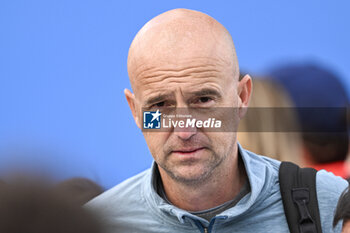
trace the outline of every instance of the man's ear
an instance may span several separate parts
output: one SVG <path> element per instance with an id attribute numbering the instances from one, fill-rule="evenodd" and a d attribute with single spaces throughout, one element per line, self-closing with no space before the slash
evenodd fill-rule
<path id="1" fill-rule="evenodd" d="M 131 111 L 135 122 L 137 126 L 137 127 L 141 129 L 141 127 L 138 115 L 137 113 L 135 103 L 136 105 L 135 97 L 133 93 L 131 93 L 131 91 L 127 89 L 124 89 L 124 93 L 126 98 Z"/>
<path id="2" fill-rule="evenodd" d="M 243 118 L 247 111 L 247 107 L 248 107 L 251 96 L 252 90 L 252 81 L 251 77 L 247 74 L 239 81 L 238 86 L 239 108 L 239 117 L 242 118 Z"/>

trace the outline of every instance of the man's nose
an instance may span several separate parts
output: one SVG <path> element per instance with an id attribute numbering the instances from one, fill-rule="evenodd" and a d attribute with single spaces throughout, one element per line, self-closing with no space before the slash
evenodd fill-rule
<path id="1" fill-rule="evenodd" d="M 193 121 L 192 116 L 190 113 L 190 111 L 187 106 L 185 107 L 181 107 L 176 109 L 176 113 L 177 115 L 176 119 L 178 123 L 175 127 L 174 125 L 174 134 L 178 137 L 183 140 L 188 140 L 194 135 L 197 133 L 197 129 L 195 125 L 191 124 L 187 124 L 190 123 L 187 121 Z M 182 125 L 181 126 L 180 121 L 183 121 L 184 124 Z"/>
<path id="2" fill-rule="evenodd" d="M 180 127 L 178 126 L 174 127 L 174 134 L 178 137 L 183 140 L 188 140 L 194 135 L 197 133 L 197 128 L 195 127 L 186 127 L 186 119 L 185 122 L 185 127 Z"/>

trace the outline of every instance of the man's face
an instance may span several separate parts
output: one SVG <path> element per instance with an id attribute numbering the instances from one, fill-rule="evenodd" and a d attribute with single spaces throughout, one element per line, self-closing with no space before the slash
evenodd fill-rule
<path id="1" fill-rule="evenodd" d="M 191 108 L 210 108 L 214 112 L 216 108 L 223 107 L 238 107 L 240 102 L 237 92 L 237 83 L 235 75 L 231 66 L 219 59 L 198 57 L 193 58 L 179 62 L 158 62 L 155 64 L 145 65 L 138 71 L 137 83 L 134 88 L 135 98 L 135 109 L 138 119 L 142 119 L 142 111 L 144 108 L 149 109 L 159 109 L 162 113 L 162 108 L 173 107 L 184 109 Z M 178 181 L 191 184 L 203 181 L 211 175 L 215 169 L 219 169 L 223 165 L 225 160 L 231 161 L 236 143 L 236 133 L 232 132 L 207 132 L 202 128 L 189 128 L 185 129 L 173 128 L 166 132 L 143 132 L 145 138 L 151 153 L 159 167 L 160 171 L 164 171 L 169 176 Z M 238 115 L 233 115 L 232 119 L 238 122 Z"/>
<path id="2" fill-rule="evenodd" d="M 161 110 L 167 108 L 181 108 L 181 113 L 187 114 L 185 110 L 206 108 L 216 112 L 217 108 L 235 108 L 245 106 L 249 99 L 251 83 L 249 76 L 245 82 L 238 83 L 238 64 L 232 39 L 226 29 L 214 19 L 202 13 L 189 10 L 179 9 L 166 12 L 150 20 L 136 35 L 129 49 L 128 64 L 128 71 L 134 94 L 127 90 L 125 94 L 138 127 L 142 128 L 141 121 L 144 109 Z M 143 132 L 145 138 L 151 153 L 158 165 L 162 178 L 168 178 L 189 184 L 196 184 L 205 180 L 217 171 L 224 171 L 226 176 L 231 170 L 237 157 L 236 150 L 236 135 L 235 131 L 227 132 L 210 132 L 203 128 L 184 128 L 172 127 L 168 131 L 154 132 Z M 232 114 L 232 122 L 238 122 L 245 110 L 241 110 L 236 114 Z"/>

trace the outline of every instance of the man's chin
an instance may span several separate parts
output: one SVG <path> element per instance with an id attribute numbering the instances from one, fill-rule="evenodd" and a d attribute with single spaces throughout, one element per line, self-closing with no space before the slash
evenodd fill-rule
<path id="1" fill-rule="evenodd" d="M 166 173 L 171 177 L 171 178 L 177 182 L 185 184 L 192 185 L 199 184 L 206 181 L 210 176 L 210 172 L 206 170 L 194 171 L 194 170 L 190 168 L 188 169 L 183 169 L 180 171 L 176 171 L 172 172 L 170 171 Z"/>

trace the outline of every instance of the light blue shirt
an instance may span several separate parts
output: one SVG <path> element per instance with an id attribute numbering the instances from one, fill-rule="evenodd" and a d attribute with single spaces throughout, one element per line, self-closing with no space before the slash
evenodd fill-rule
<path id="1" fill-rule="evenodd" d="M 155 182 L 154 163 L 151 168 L 125 181 L 90 201 L 87 206 L 96 211 L 100 211 L 102 219 L 105 223 L 109 233 L 126 232 L 159 233 L 172 232 L 176 233 L 213 232 L 226 233 L 230 232 L 283 233 L 289 231 L 283 208 L 279 185 L 278 174 L 280 162 L 245 150 L 238 144 L 239 149 L 251 187 L 251 192 L 246 195 L 233 207 L 216 216 L 209 222 L 186 211 L 169 204 L 158 195 L 154 186 Z M 333 230 L 332 223 L 335 210 L 339 196 L 348 185 L 347 181 L 323 170 L 317 173 L 316 180 L 316 187 L 323 233 L 334 232 L 342 232 L 340 223 Z"/>

